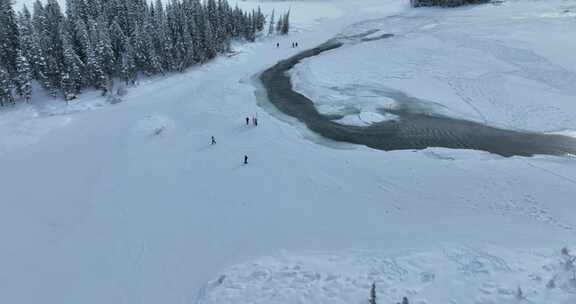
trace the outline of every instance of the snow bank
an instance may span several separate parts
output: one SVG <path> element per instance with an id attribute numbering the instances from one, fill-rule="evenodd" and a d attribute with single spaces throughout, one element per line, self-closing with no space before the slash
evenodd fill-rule
<path id="1" fill-rule="evenodd" d="M 538 303 L 571 304 L 576 300 L 576 282 L 571 273 L 576 268 L 557 250 L 513 250 L 506 248 L 490 247 L 486 248 L 450 245 L 436 251 L 375 252 L 357 251 L 333 252 L 311 252 L 300 254 L 285 253 L 250 261 L 231 267 L 222 273 L 216 280 L 209 282 L 200 294 L 198 304 L 251 303 L 255 304 L 316 303 L 337 304 L 366 303 L 371 283 L 376 283 L 378 303 L 396 303 L 406 296 L 414 303 L 420 304 L 445 303 L 474 304 L 481 303 L 516 303 L 524 301 Z"/>

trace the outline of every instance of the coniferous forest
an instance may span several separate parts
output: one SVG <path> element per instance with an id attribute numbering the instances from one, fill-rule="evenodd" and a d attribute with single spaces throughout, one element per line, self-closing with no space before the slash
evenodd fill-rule
<path id="1" fill-rule="evenodd" d="M 16 13 L 10 0 L 0 0 L 0 102 L 0 106 L 29 100 L 32 92 L 32 81 L 36 81 L 53 96 L 61 96 L 68 100 L 75 98 L 84 88 L 95 88 L 107 93 L 115 82 L 134 83 L 139 75 L 147 76 L 182 71 L 188 67 L 206 62 L 219 54 L 230 51 L 230 45 L 233 40 L 254 41 L 258 33 L 264 29 L 266 19 L 260 9 L 249 12 L 230 6 L 226 0 L 171 0 L 167 5 L 158 0 L 154 3 L 147 0 L 66 0 L 64 11 L 56 0 L 48 0 L 45 4 L 37 0 L 31 10 L 26 7 Z M 276 23 L 272 21 L 276 29 L 270 32 L 288 33 L 289 25 L 289 14 L 287 13 Z"/>

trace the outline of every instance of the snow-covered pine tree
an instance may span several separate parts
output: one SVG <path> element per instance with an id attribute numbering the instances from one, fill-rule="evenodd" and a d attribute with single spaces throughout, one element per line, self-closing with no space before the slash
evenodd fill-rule
<path id="1" fill-rule="evenodd" d="M 124 45 L 123 47 L 124 51 L 121 58 L 121 67 L 120 78 L 128 85 L 135 83 L 137 70 L 136 68 L 134 47 L 130 41 L 130 38 L 126 36 L 124 41 Z"/>
<path id="2" fill-rule="evenodd" d="M 32 88 L 31 84 L 32 78 L 32 72 L 29 61 L 23 54 L 21 50 L 19 50 L 17 55 L 16 66 L 16 74 L 15 79 L 16 93 L 23 98 L 25 102 L 29 102 L 31 98 Z"/>
<path id="3" fill-rule="evenodd" d="M 131 40 L 134 44 L 134 58 L 137 70 L 148 74 L 148 64 L 147 60 L 149 55 L 149 50 L 147 49 L 148 45 L 145 40 L 145 34 L 143 28 L 140 24 L 136 24 L 136 26 L 132 35 Z"/>
<path id="4" fill-rule="evenodd" d="M 290 9 L 283 17 L 282 27 L 280 32 L 284 35 L 288 34 L 288 33 L 290 29 Z"/>
<path id="5" fill-rule="evenodd" d="M 273 9 L 270 19 L 269 24 L 268 35 L 272 35 L 274 34 L 275 20 L 275 12 Z"/>
<path id="6" fill-rule="evenodd" d="M 168 27 L 167 27 L 165 10 L 161 0 L 156 0 L 155 11 L 154 17 L 152 15 L 154 28 L 153 31 L 153 39 L 155 44 L 154 46 L 155 52 L 159 55 L 160 65 L 163 71 L 170 71 L 172 66 L 172 49 L 170 44 Z"/>
<path id="7" fill-rule="evenodd" d="M 89 47 L 87 55 L 86 68 L 86 75 L 88 78 L 88 83 L 92 86 L 96 88 L 105 90 L 107 86 L 108 82 L 106 76 L 103 69 L 100 64 L 100 61 L 96 53 L 92 47 Z"/>
<path id="8" fill-rule="evenodd" d="M 114 78 L 120 78 L 128 83 L 133 83 L 139 72 L 149 75 L 171 71 L 181 71 L 195 64 L 209 60 L 221 53 L 229 51 L 232 39 L 255 40 L 256 33 L 264 29 L 266 19 L 260 9 L 248 13 L 236 8 L 232 9 L 226 0 L 173 0 L 166 4 L 159 0 L 153 4 L 146 0 L 66 0 L 66 14 L 62 13 L 58 0 L 47 0 L 45 5 L 39 0 L 35 1 L 33 15 L 26 8 L 18 15 L 17 22 L 14 17 L 10 0 L 0 0 L 2 12 L 11 12 L 0 16 L 0 26 L 11 28 L 5 24 L 13 22 L 17 31 L 0 31 L 0 39 L 14 44 L 2 43 L 0 50 L 1 62 L 8 81 L 5 85 L 4 96 L 12 95 L 15 88 L 27 96 L 28 87 L 20 85 L 26 77 L 18 78 L 18 65 L 22 74 L 28 67 L 29 75 L 54 95 L 61 94 L 68 98 L 78 94 L 85 87 L 93 87 L 106 90 Z M 16 58 L 21 59 L 17 65 Z"/>
<path id="9" fill-rule="evenodd" d="M 72 99 L 76 97 L 85 82 L 83 72 L 84 68 L 83 63 L 74 50 L 70 35 L 67 31 L 63 30 L 62 36 L 63 42 L 63 52 L 64 62 L 63 71 L 61 77 L 61 88 L 66 100 Z"/>
<path id="10" fill-rule="evenodd" d="M 12 86 L 9 73 L 8 72 L 4 67 L 0 65 L 0 106 L 4 106 L 9 103 L 14 103 L 14 99 L 12 93 Z"/>
<path id="11" fill-rule="evenodd" d="M 91 43 L 90 38 L 90 34 L 87 23 L 82 18 L 78 18 L 75 22 L 71 35 L 72 42 L 76 53 L 85 65 L 87 61 L 87 56 Z M 87 82 L 86 85 L 90 85 Z"/>
<path id="12" fill-rule="evenodd" d="M 115 60 L 116 63 L 120 63 L 121 61 L 122 55 L 125 51 L 124 44 L 125 39 L 125 35 L 119 24 L 116 18 L 112 23 L 109 28 L 109 33 L 110 41 Z M 120 77 L 121 73 L 121 64 L 116 64 L 114 70 L 113 75 L 115 77 Z"/>
<path id="13" fill-rule="evenodd" d="M 46 66 L 44 73 L 45 81 L 43 84 L 49 91 L 51 95 L 56 96 L 60 88 L 60 81 L 63 65 L 63 54 L 62 43 L 60 35 L 64 18 L 57 0 L 49 0 L 44 7 L 38 0 L 34 5 L 34 12 L 33 21 L 34 29 L 38 37 L 42 55 L 44 59 Z"/>
<path id="14" fill-rule="evenodd" d="M 4 69 L 10 75 L 9 79 L 15 75 L 16 71 L 16 63 L 19 46 L 18 31 L 15 14 L 12 8 L 11 0 L 0 0 L 0 65 L 3 65 Z"/>
<path id="15" fill-rule="evenodd" d="M 277 22 L 276 27 L 276 31 L 277 33 L 281 33 L 283 28 L 285 27 L 283 25 L 284 19 L 283 15 L 282 17 L 281 15 Z"/>
<path id="16" fill-rule="evenodd" d="M 222 34 L 219 30 L 220 26 L 219 27 L 220 22 L 216 2 L 215 0 L 205 0 L 206 27 L 210 28 L 204 30 L 210 32 L 205 34 L 206 43 L 208 44 L 207 50 L 209 54 L 209 58 L 213 58 L 217 52 L 220 52 L 220 45 L 222 37 L 221 38 Z"/>
<path id="17" fill-rule="evenodd" d="M 218 0 L 218 7 L 219 17 L 221 21 L 219 25 L 219 35 L 222 39 L 221 46 L 221 52 L 231 52 L 231 41 L 233 38 L 233 21 L 232 10 L 229 4 L 226 0 Z"/>
<path id="18" fill-rule="evenodd" d="M 40 38 L 33 26 L 30 12 L 25 5 L 23 9 L 18 16 L 19 42 L 22 54 L 29 62 L 33 79 L 37 80 L 42 85 L 45 87 L 49 87 L 49 83 L 46 74 L 48 68 L 46 64 L 43 52 L 40 46 Z"/>
<path id="19" fill-rule="evenodd" d="M 104 15 L 100 15 L 97 20 L 96 32 L 94 37 L 95 37 L 95 48 L 96 55 L 105 74 L 106 74 L 107 78 L 111 78 L 113 76 L 116 66 L 116 59 L 114 53 L 110 36 L 109 28 L 105 19 Z"/>
<path id="20" fill-rule="evenodd" d="M 259 32 L 263 31 L 265 23 L 266 23 L 266 19 L 263 13 L 262 12 L 260 7 L 259 6 L 256 12 L 256 16 L 255 20 L 256 24 L 256 31 Z"/>
<path id="21" fill-rule="evenodd" d="M 209 18 L 205 17 L 203 22 L 204 26 L 203 27 L 204 31 L 202 35 L 203 40 L 202 41 L 203 49 L 203 53 L 205 57 L 203 61 L 209 60 L 215 57 L 217 53 L 217 42 L 214 37 L 215 33 Z"/>
<path id="22" fill-rule="evenodd" d="M 89 24 L 88 30 L 89 40 L 86 49 L 85 73 L 87 80 L 87 84 L 94 87 L 98 89 L 106 90 L 108 82 L 104 69 L 102 65 L 102 60 L 101 51 L 97 51 L 99 42 L 98 30 L 97 23 L 93 20 L 89 20 L 90 26 Z"/>
<path id="23" fill-rule="evenodd" d="M 244 31 L 244 39 L 251 42 L 255 41 L 255 20 L 254 22 L 255 14 L 253 10 L 252 12 L 248 13 L 245 14 Z"/>
<path id="24" fill-rule="evenodd" d="M 152 19 L 154 15 L 148 14 L 145 18 L 143 26 L 143 34 L 142 38 L 145 45 L 145 49 L 148 51 L 147 56 L 147 65 L 146 69 L 147 73 L 151 75 L 155 74 L 164 73 L 164 71 L 158 48 L 159 43 L 158 40 L 158 36 Z"/>

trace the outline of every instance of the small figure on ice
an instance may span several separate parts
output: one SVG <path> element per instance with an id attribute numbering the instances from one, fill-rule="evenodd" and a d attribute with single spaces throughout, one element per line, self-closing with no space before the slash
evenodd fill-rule
<path id="1" fill-rule="evenodd" d="M 280 44 L 278 43 L 277 42 L 276 47 L 279 48 Z"/>
<path id="2" fill-rule="evenodd" d="M 245 165 L 248 164 L 248 157 L 246 154 L 244 157 L 244 163 Z"/>
<path id="3" fill-rule="evenodd" d="M 250 121 L 249 117 L 244 118 L 246 119 L 246 125 L 249 125 Z"/>
<path id="4" fill-rule="evenodd" d="M 211 145 L 215 145 L 216 143 L 215 137 L 213 136 L 211 136 Z"/>

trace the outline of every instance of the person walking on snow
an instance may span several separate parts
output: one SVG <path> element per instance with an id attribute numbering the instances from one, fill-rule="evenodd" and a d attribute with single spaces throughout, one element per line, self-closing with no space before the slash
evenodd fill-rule
<path id="1" fill-rule="evenodd" d="M 245 165 L 248 164 L 248 157 L 246 154 L 244 157 L 244 163 Z"/>
<path id="2" fill-rule="evenodd" d="M 249 117 L 246 117 L 246 125 L 249 125 L 250 120 Z"/>
<path id="3" fill-rule="evenodd" d="M 254 125 L 257 126 L 258 126 L 258 118 L 255 117 L 254 120 Z"/>
<path id="4" fill-rule="evenodd" d="M 216 144 L 216 140 L 215 140 L 214 136 L 211 136 L 211 145 L 215 145 Z"/>
<path id="5" fill-rule="evenodd" d="M 278 43 L 277 43 L 276 46 L 278 49 L 280 44 Z"/>

